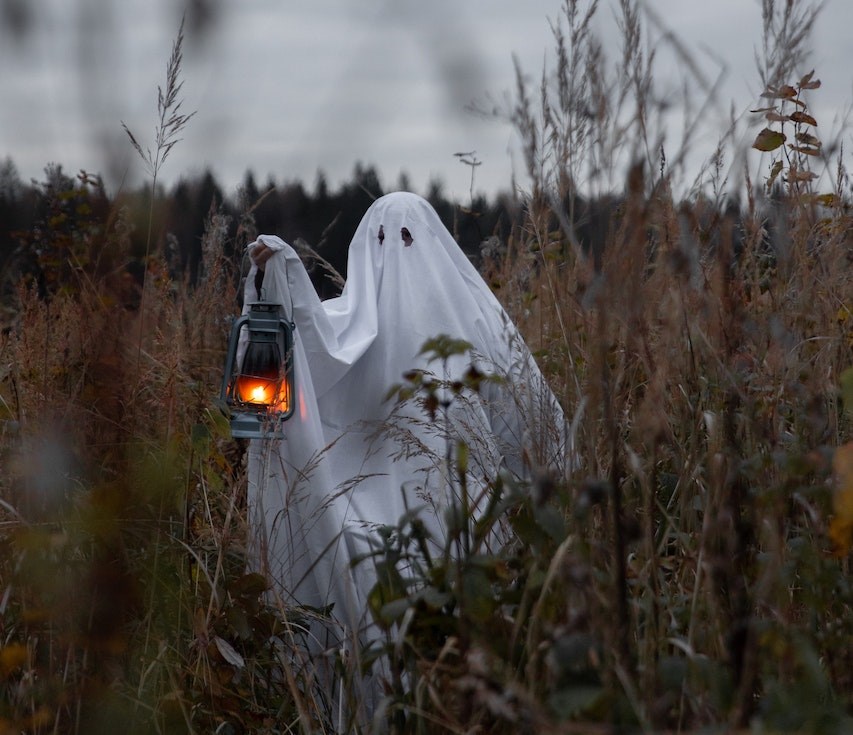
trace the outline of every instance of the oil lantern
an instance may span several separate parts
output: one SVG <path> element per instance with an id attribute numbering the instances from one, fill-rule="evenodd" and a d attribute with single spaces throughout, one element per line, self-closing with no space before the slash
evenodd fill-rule
<path id="1" fill-rule="evenodd" d="M 231 433 L 234 438 L 260 438 L 282 436 L 282 425 L 293 413 L 295 399 L 293 361 L 293 324 L 282 317 L 282 307 L 275 303 L 261 301 L 250 304 L 249 311 L 235 320 L 231 330 L 220 397 L 231 410 Z M 241 332 L 245 327 L 248 339 L 241 341 Z"/>

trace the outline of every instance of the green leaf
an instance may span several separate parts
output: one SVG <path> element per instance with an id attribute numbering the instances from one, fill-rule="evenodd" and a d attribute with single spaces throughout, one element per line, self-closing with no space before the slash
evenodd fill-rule
<path id="1" fill-rule="evenodd" d="M 385 626 L 389 627 L 395 623 L 400 621 L 411 606 L 408 598 L 399 598 L 382 605 L 378 612 L 378 616 L 377 621 Z M 371 591 L 370 602 L 372 605 L 376 599 Z"/>
<path id="2" fill-rule="evenodd" d="M 840 377 L 840 382 L 843 406 L 845 411 L 846 411 L 853 415 L 853 367 L 852 367 L 845 370 Z"/>
<path id="3" fill-rule="evenodd" d="M 772 130 L 768 128 L 764 128 L 758 135 L 751 146 L 759 151 L 768 152 L 775 150 L 784 144 L 787 139 L 785 135 L 781 132 Z"/>
<path id="4" fill-rule="evenodd" d="M 461 355 L 466 353 L 472 348 L 472 344 L 464 340 L 452 338 L 445 334 L 441 334 L 424 342 L 418 355 L 430 354 L 429 361 L 438 359 L 445 360 L 454 355 Z"/>

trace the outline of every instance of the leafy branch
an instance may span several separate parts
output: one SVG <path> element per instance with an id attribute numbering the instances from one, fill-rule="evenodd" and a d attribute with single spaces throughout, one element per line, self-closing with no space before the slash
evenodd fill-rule
<path id="1" fill-rule="evenodd" d="M 779 124 L 779 128 L 764 127 L 757 136 L 751 147 L 763 152 L 781 151 L 782 157 L 775 158 L 765 187 L 770 191 L 781 173 L 790 190 L 799 190 L 801 184 L 807 184 L 818 177 L 810 168 L 809 157 L 820 157 L 822 152 L 822 143 L 813 131 L 818 125 L 817 121 L 810 113 L 802 95 L 804 91 L 820 88 L 821 81 L 814 79 L 814 71 L 810 71 L 795 85 L 785 84 L 778 87 L 771 85 L 761 94 L 762 98 L 774 100 L 774 104 L 750 111 L 763 114 L 768 123 Z M 785 128 L 793 124 L 793 139 L 790 143 Z"/>

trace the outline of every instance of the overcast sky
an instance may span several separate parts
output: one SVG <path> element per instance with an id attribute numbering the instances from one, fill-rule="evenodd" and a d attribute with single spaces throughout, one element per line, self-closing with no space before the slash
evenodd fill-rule
<path id="1" fill-rule="evenodd" d="M 40 178 L 47 162 L 61 163 L 68 174 L 82 169 L 103 173 L 113 188 L 121 180 L 137 184 L 145 174 L 120 125 L 124 121 L 144 145 L 153 145 L 158 85 L 164 86 L 166 66 L 184 7 L 190 7 L 184 50 L 182 112 L 196 112 L 161 172 L 166 183 L 210 168 L 230 194 L 250 168 L 259 183 L 301 180 L 311 189 L 321 168 L 333 186 L 350 179 L 356 161 L 376 166 L 387 189 L 394 186 L 401 171 L 407 172 L 414 190 L 424 192 L 430 179 L 441 179 L 449 196 L 467 198 L 471 170 L 452 155 L 458 151 L 477 151 L 475 190 L 491 193 L 511 187 L 513 169 L 525 185 L 516 139 L 507 123 L 472 113 L 470 107 L 504 99 L 514 91 L 513 53 L 535 84 L 554 47 L 549 21 L 561 19 L 561 0 L 192 0 L 0 0 L 4 26 L 0 36 L 0 161 L 10 155 L 23 179 Z M 710 81 L 724 74 L 724 83 L 698 134 L 697 160 L 708 156 L 733 109 L 736 116 L 759 104 L 760 85 L 753 57 L 761 39 L 760 0 L 648 0 L 648 5 L 694 54 Z M 853 0 L 828 0 L 817 25 L 810 63 L 824 83 L 810 101 L 825 140 L 853 97 Z M 620 52 L 613 20 L 615 0 L 601 0 L 597 30 L 615 61 Z M 660 79 L 673 81 L 682 69 L 658 42 Z M 757 131 L 754 121 L 739 133 L 746 146 Z M 646 25 L 653 37 L 661 35 L 650 21 Z"/>

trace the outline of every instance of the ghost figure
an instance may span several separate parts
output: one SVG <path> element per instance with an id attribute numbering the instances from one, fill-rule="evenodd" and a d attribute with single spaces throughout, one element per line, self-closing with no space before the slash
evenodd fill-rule
<path id="1" fill-rule="evenodd" d="M 251 441 L 249 467 L 249 516 L 252 533 L 252 557 L 285 603 L 331 609 L 331 617 L 346 631 L 372 637 L 368 595 L 377 578 L 371 559 L 351 564 L 376 548 L 379 527 L 396 525 L 404 513 L 421 508 L 420 519 L 438 547 L 445 537 L 443 508 L 453 501 L 452 450 L 460 439 L 468 445 L 473 513 L 485 504 L 487 482 L 503 471 L 520 477 L 537 467 L 562 467 L 567 455 L 563 414 L 524 343 L 502 307 L 427 202 L 414 194 L 398 192 L 381 197 L 367 210 L 350 243 L 346 284 L 340 296 L 321 302 L 296 251 L 276 236 L 262 235 L 248 247 L 253 264 L 246 282 L 245 306 L 256 299 L 255 281 L 262 268 L 264 299 L 279 303 L 295 325 L 296 408 L 281 437 Z M 445 385 L 462 377 L 474 362 L 481 373 L 502 375 L 504 380 L 446 397 L 442 418 L 431 417 L 419 402 L 388 400 L 389 390 L 415 369 Z M 441 335 L 470 344 L 470 351 L 437 362 L 421 351 L 426 342 Z"/>

